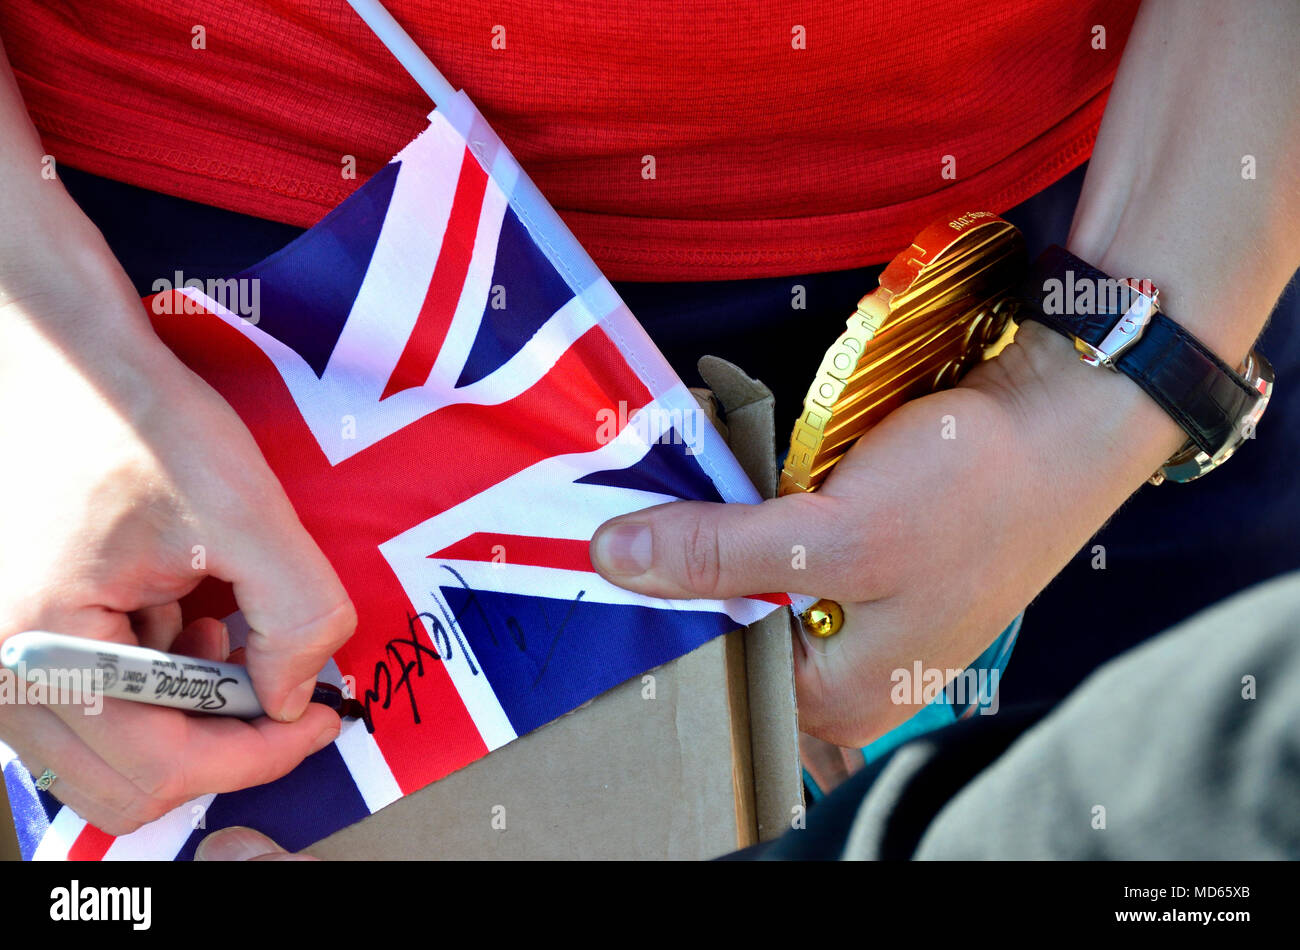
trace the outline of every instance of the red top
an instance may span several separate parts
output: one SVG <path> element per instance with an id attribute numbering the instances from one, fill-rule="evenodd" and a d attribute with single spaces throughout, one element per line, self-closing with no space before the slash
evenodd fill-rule
<path id="1" fill-rule="evenodd" d="M 610 278 L 658 280 L 736 278 L 830 270 L 881 262 L 906 247 L 917 230 L 955 206 L 1003 211 L 1056 180 L 1088 157 L 1137 0 L 1021 0 L 1013 5 L 976 0 L 804 1 L 791 13 L 780 0 L 630 3 L 625 0 L 515 0 L 486 9 L 465 0 L 387 0 L 387 6 L 455 86 L 465 89 Z M 0 7 L 0 34 L 46 148 L 58 161 L 116 179 L 234 210 L 306 226 L 317 220 L 424 127 L 429 101 L 342 0 L 113 0 L 67 0 L 44 7 L 38 0 L 6 0 Z M 341 176 L 345 155 L 356 156 L 357 178 Z"/>

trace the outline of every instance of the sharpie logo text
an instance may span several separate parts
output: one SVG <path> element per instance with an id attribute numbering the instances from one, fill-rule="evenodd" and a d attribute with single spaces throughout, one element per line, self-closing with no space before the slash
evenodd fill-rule
<path id="1" fill-rule="evenodd" d="M 201 677 L 187 677 L 184 672 L 170 673 L 160 669 L 152 669 L 152 673 L 155 678 L 154 696 L 194 700 L 192 708 L 203 711 L 212 711 L 224 708 L 228 701 L 222 693 L 223 687 L 236 682 L 234 678 L 226 677 L 220 679 Z"/>

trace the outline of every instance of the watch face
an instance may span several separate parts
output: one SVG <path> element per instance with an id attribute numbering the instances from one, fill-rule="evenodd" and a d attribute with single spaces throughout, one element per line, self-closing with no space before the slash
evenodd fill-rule
<path id="1" fill-rule="evenodd" d="M 989 212 L 976 211 L 934 223 L 919 234 L 911 247 L 897 256 L 881 273 L 879 288 L 861 299 L 845 330 L 827 352 L 806 397 L 803 412 L 795 426 L 781 479 L 780 494 L 814 490 L 856 439 L 905 401 L 954 385 L 1004 334 L 1019 299 L 1013 293 L 1026 270 L 1024 239 L 1016 227 Z"/>

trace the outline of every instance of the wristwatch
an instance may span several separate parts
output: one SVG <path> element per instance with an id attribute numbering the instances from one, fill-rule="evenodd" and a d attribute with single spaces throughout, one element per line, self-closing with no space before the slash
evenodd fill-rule
<path id="1" fill-rule="evenodd" d="M 1268 403 L 1275 380 L 1272 367 L 1262 355 L 1252 349 L 1236 373 L 1202 343 L 1159 309 L 1159 292 L 1147 281 L 1112 278 L 1059 246 L 1051 246 L 1034 264 L 1020 294 L 1026 303 L 1017 320 L 1034 319 L 1073 340 L 1083 362 L 1129 376 L 1171 416 L 1188 435 L 1188 441 L 1149 480 L 1157 485 L 1167 480 L 1187 483 L 1224 463 L 1253 433 Z"/>

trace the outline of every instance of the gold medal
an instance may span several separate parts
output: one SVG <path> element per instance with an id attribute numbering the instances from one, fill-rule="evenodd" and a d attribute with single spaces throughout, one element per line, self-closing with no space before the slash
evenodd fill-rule
<path id="1" fill-rule="evenodd" d="M 856 439 L 905 401 L 955 385 L 969 368 L 1001 347 L 1017 302 L 1014 290 L 1026 271 L 1025 240 L 1017 228 L 990 212 L 975 211 L 931 224 L 882 271 L 877 289 L 862 298 L 845 331 L 827 352 L 806 397 L 802 415 L 795 424 L 778 494 L 815 490 Z M 819 636 L 832 636 L 843 624 L 842 610 L 831 601 L 820 601 L 801 615 L 806 627 Z"/>

